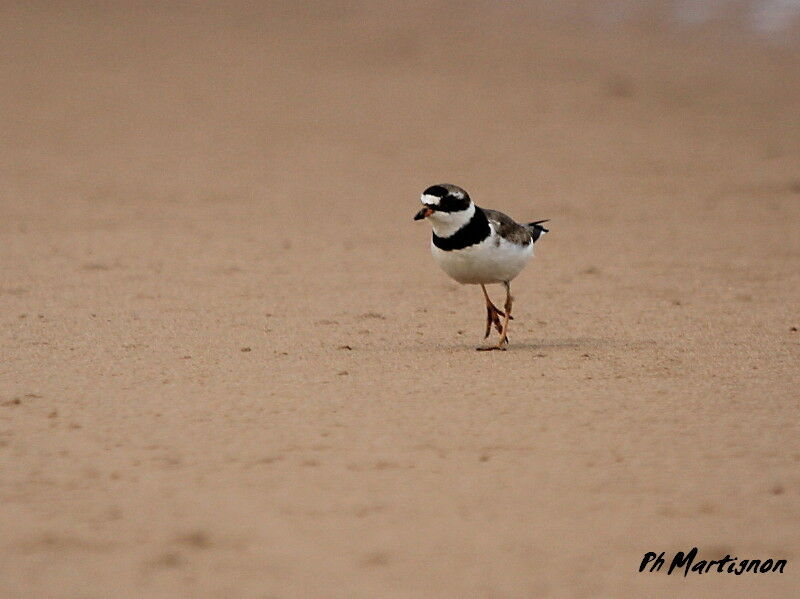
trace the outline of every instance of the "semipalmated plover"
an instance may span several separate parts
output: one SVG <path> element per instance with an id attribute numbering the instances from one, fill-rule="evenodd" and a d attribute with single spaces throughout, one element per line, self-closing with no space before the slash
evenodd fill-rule
<path id="1" fill-rule="evenodd" d="M 433 228 L 431 249 L 434 259 L 447 274 L 461 284 L 477 284 L 481 286 L 486 303 L 487 313 L 486 328 L 484 338 L 488 338 L 493 324 L 500 335 L 497 345 L 477 348 L 481 350 L 501 350 L 508 341 L 508 325 L 511 318 L 512 299 L 510 291 L 510 283 L 521 271 L 533 255 L 533 244 L 548 230 L 541 225 L 548 220 L 520 224 L 501 212 L 481 208 L 475 205 L 465 190 L 457 186 L 449 184 L 440 184 L 426 188 L 421 197 L 423 208 L 414 216 L 414 220 L 429 219 Z M 485 285 L 502 283 L 506 290 L 506 301 L 502 312 L 490 300 Z"/>

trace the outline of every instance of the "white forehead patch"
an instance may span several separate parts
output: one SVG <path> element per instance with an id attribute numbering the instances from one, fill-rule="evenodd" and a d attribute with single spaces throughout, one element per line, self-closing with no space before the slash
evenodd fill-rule
<path id="1" fill-rule="evenodd" d="M 427 195 L 423 194 L 421 197 L 421 203 L 431 205 L 439 205 L 440 199 L 439 197 L 431 195 Z"/>

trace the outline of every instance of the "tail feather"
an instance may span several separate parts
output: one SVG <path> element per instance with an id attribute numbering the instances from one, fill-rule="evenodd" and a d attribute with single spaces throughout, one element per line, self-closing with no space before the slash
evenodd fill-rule
<path id="1" fill-rule="evenodd" d="M 548 218 L 543 220 L 537 221 L 529 223 L 526 226 L 529 230 L 532 236 L 532 241 L 535 243 L 539 238 L 542 235 L 549 232 L 549 229 L 545 228 L 542 223 L 550 222 Z"/>

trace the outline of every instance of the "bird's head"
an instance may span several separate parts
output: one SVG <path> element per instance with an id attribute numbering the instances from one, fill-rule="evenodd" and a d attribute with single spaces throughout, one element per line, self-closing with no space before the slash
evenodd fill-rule
<path id="1" fill-rule="evenodd" d="M 437 225 L 443 226 L 456 225 L 468 222 L 474 212 L 472 201 L 466 191 L 457 186 L 449 184 L 438 184 L 427 188 L 422 194 L 420 200 L 423 205 L 422 209 L 414 215 L 414 220 L 429 218 L 432 222 L 435 229 Z"/>

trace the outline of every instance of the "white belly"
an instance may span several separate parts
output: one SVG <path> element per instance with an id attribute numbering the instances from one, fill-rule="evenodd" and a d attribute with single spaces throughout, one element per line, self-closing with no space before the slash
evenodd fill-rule
<path id="1" fill-rule="evenodd" d="M 533 243 L 523 246 L 511 243 L 497 236 L 493 234 L 481 243 L 460 250 L 446 251 L 441 250 L 431 243 L 431 251 L 434 258 L 439 265 L 450 277 L 463 284 L 482 284 L 499 283 L 512 280 L 518 275 L 533 255 Z"/>

